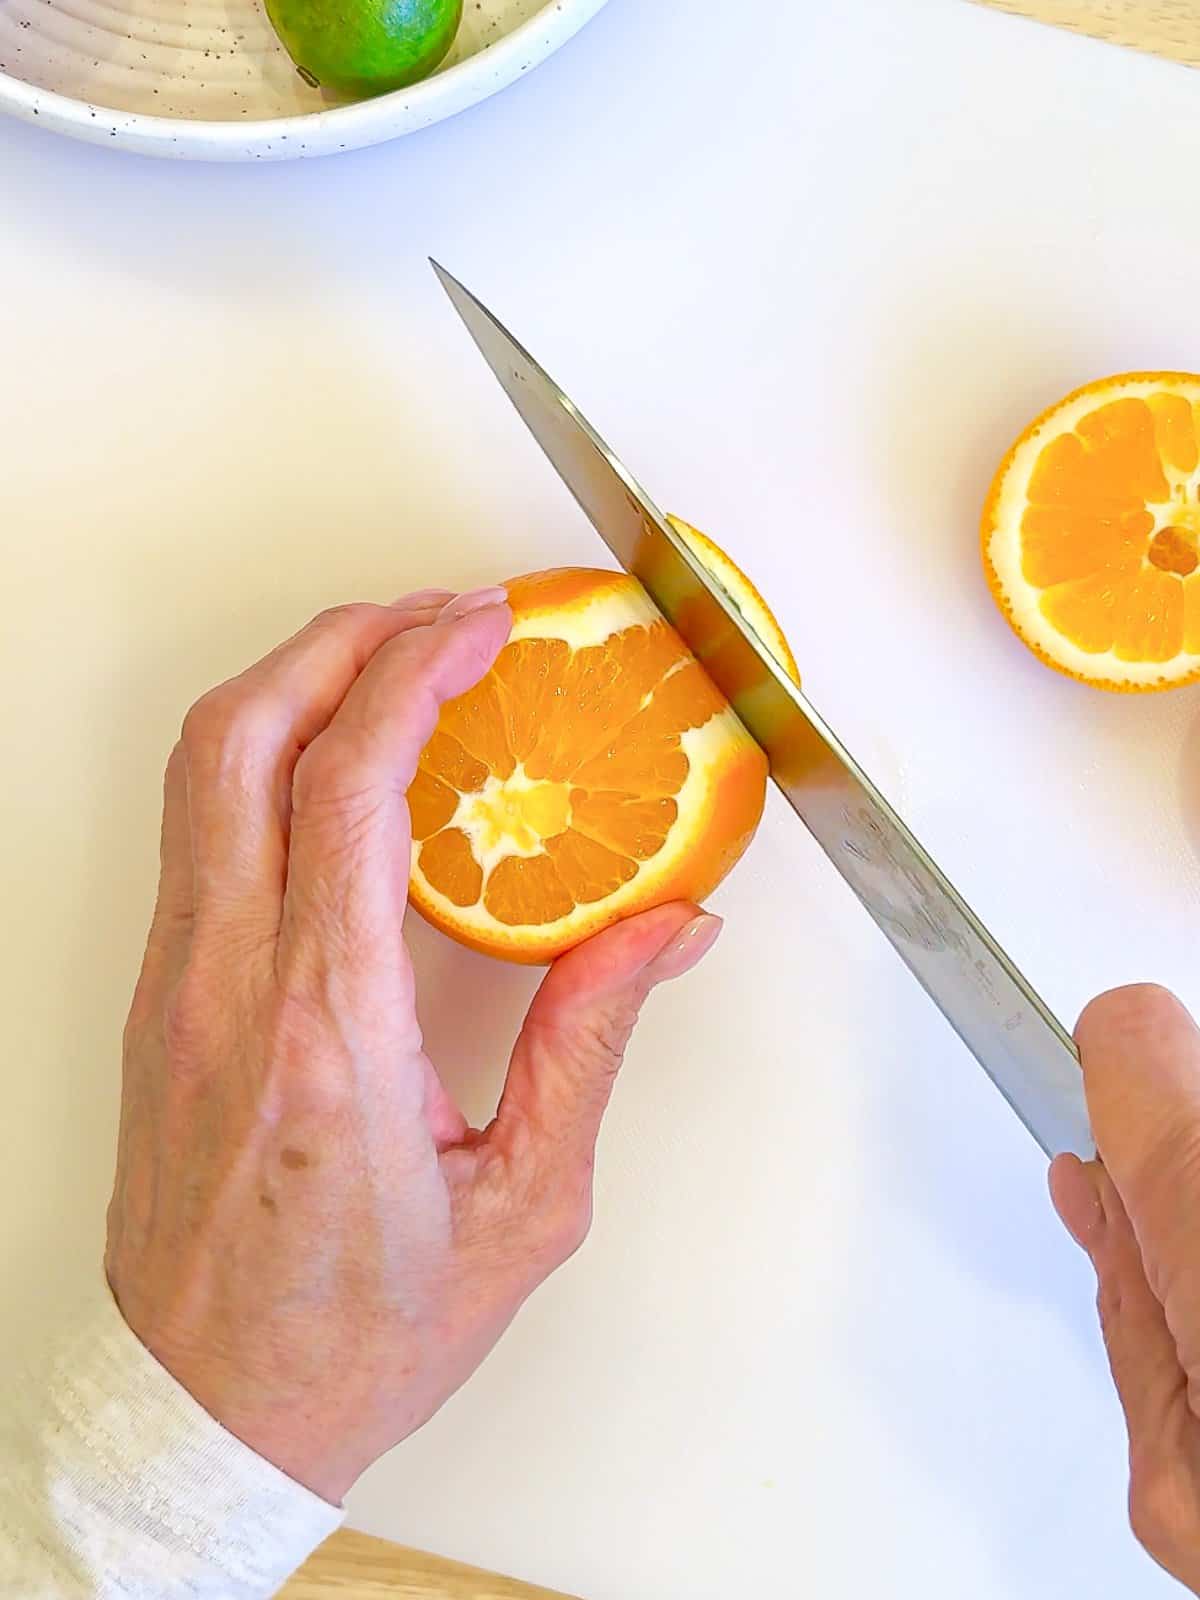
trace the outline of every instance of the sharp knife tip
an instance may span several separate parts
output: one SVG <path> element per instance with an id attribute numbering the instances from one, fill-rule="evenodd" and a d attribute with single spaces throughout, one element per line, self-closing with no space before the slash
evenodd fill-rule
<path id="1" fill-rule="evenodd" d="M 435 258 L 430 256 L 429 263 L 443 288 L 449 293 L 453 290 L 465 291 L 456 278 Z"/>

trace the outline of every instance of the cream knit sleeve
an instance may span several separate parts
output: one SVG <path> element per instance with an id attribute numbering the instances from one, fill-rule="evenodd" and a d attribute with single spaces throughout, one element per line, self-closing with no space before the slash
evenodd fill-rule
<path id="1" fill-rule="evenodd" d="M 261 1600 L 272 1594 L 339 1523 L 343 1514 L 269 1464 L 212 1419 L 145 1349 L 126 1325 L 106 1286 L 102 1285 L 31 1371 L 0 1388 L 0 1597 L 7 1600 Z"/>

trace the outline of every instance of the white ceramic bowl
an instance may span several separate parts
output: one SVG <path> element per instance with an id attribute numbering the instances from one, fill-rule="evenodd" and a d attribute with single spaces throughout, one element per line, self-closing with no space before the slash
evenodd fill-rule
<path id="1" fill-rule="evenodd" d="M 147 154 L 197 160 L 274 160 L 321 155 L 382 142 L 453 115 L 507 86 L 559 48 L 606 3 L 598 0 L 466 0 L 462 26 L 451 55 L 435 75 L 411 88 L 353 104 L 341 104 L 302 81 L 269 22 L 260 0 L 0 0 L 0 109 L 77 138 Z"/>

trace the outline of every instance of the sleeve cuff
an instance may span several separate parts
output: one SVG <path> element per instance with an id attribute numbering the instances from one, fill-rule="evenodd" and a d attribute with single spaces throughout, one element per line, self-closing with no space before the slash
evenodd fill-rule
<path id="1" fill-rule="evenodd" d="M 0 1502 L 0 1532 L 9 1534 L 9 1551 L 0 1555 L 0 1575 L 15 1549 L 18 1574 L 25 1562 L 31 1580 L 11 1591 L 23 1594 L 135 1600 L 253 1600 L 272 1595 L 310 1552 L 340 1525 L 343 1513 L 285 1475 L 216 1422 L 135 1338 L 104 1283 L 45 1355 L 40 1373 L 25 1385 L 7 1422 L 18 1429 L 10 1462 L 0 1442 L 6 1491 Z M 36 1580 L 41 1570 L 49 1581 L 43 1590 Z"/>

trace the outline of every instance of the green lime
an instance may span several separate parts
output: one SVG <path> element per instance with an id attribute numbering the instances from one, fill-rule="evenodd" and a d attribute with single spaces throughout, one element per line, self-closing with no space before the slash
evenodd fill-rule
<path id="1" fill-rule="evenodd" d="M 302 75 L 318 84 L 360 98 L 407 86 L 427 76 L 441 63 L 451 48 L 461 21 L 464 0 L 265 0 L 271 21 Z"/>

